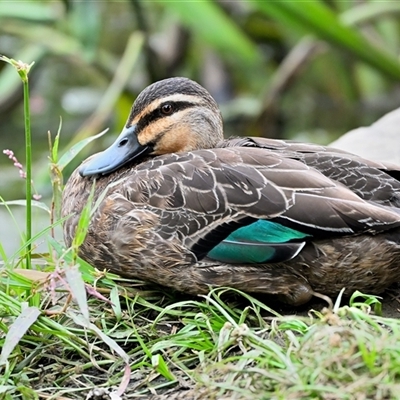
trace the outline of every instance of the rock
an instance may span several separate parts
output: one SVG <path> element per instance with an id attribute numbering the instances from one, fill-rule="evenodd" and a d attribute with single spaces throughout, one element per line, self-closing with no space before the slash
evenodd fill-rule
<path id="1" fill-rule="evenodd" d="M 400 107 L 384 116 L 370 126 L 355 129 L 345 134 L 335 141 L 330 144 L 330 146 L 350 152 L 375 161 L 380 161 L 389 163 L 400 164 Z"/>

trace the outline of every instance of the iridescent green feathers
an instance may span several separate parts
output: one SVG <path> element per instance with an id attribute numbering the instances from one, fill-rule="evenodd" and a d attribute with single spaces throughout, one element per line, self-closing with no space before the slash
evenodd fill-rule
<path id="1" fill-rule="evenodd" d="M 274 222 L 263 220 L 259 220 L 249 225 L 239 228 L 233 232 L 223 241 L 216 246 L 208 253 L 208 257 L 222 262 L 233 263 L 264 263 L 268 262 L 273 263 L 278 262 L 287 261 L 295 257 L 305 245 L 304 239 L 311 236 Z"/>

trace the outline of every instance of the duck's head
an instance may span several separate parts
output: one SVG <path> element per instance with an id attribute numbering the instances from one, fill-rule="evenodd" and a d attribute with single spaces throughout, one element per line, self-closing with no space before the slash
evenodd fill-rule
<path id="1" fill-rule="evenodd" d="M 118 138 L 110 147 L 87 162 L 80 168 L 79 172 L 82 176 L 101 175 L 109 174 L 134 160 L 144 156 L 155 156 L 175 152 L 181 152 L 214 147 L 223 137 L 222 118 L 217 104 L 207 90 L 197 83 L 187 78 L 176 77 L 159 81 L 145 88 L 139 95 L 134 103 L 126 124 Z"/>

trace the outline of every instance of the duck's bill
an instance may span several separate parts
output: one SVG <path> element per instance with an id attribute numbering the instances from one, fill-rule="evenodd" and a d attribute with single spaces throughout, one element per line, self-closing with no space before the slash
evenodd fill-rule
<path id="1" fill-rule="evenodd" d="M 150 147 L 141 145 L 137 140 L 136 129 L 136 124 L 126 129 L 125 127 L 115 142 L 107 149 L 96 156 L 80 167 L 79 172 L 81 176 L 86 177 L 96 175 L 103 175 L 111 173 L 117 170 L 144 153 L 150 152 Z"/>

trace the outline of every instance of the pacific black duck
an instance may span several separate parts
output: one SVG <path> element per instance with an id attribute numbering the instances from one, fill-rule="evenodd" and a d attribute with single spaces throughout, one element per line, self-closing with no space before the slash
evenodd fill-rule
<path id="1" fill-rule="evenodd" d="M 344 286 L 348 294 L 356 290 L 378 294 L 400 278 L 400 167 L 371 161 L 346 152 L 323 146 L 262 138 L 235 138 L 224 140 L 221 115 L 216 102 L 206 90 L 194 81 L 184 78 L 171 78 L 150 85 L 136 99 L 124 129 L 113 145 L 103 152 L 88 158 L 72 175 L 65 186 L 62 209 L 64 217 L 70 215 L 64 224 L 65 245 L 71 245 L 82 208 L 86 205 L 94 180 L 96 184 L 93 205 L 100 196 L 105 196 L 94 213 L 86 239 L 80 249 L 80 256 L 99 269 L 107 269 L 124 277 L 139 278 L 192 294 L 206 293 L 210 287 L 229 286 L 248 292 L 274 294 L 287 303 L 298 305 L 307 302 L 315 292 L 335 296 Z"/>

